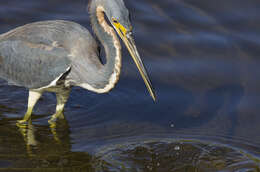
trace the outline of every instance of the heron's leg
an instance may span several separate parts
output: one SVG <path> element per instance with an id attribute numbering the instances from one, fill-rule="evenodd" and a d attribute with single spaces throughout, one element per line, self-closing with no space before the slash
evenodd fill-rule
<path id="1" fill-rule="evenodd" d="M 18 120 L 18 123 L 26 123 L 31 117 L 32 112 L 35 105 L 39 99 L 41 97 L 42 93 L 41 91 L 29 90 L 28 105 L 26 114 L 24 116 L 23 120 Z"/>
<path id="2" fill-rule="evenodd" d="M 57 100 L 56 111 L 54 115 L 52 115 L 51 119 L 47 122 L 51 123 L 55 122 L 58 118 L 60 118 L 64 119 L 63 111 L 66 103 L 69 97 L 70 91 L 70 89 L 62 89 L 62 91 L 57 92 L 56 95 Z"/>

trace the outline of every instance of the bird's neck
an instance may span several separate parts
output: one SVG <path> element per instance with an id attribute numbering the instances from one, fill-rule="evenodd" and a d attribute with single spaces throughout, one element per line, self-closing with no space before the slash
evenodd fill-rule
<path id="1" fill-rule="evenodd" d="M 93 90 L 94 91 L 100 93 L 108 92 L 109 91 L 114 87 L 117 82 L 118 81 L 121 69 L 121 47 L 120 42 L 114 30 L 107 22 L 105 18 L 105 14 L 104 9 L 102 6 L 96 5 L 94 6 L 90 6 L 90 10 L 91 22 L 93 29 L 99 41 L 100 41 L 104 48 L 106 56 L 106 63 L 105 63 L 100 71 L 100 75 L 102 75 L 102 78 L 99 85 L 100 88 Z"/>

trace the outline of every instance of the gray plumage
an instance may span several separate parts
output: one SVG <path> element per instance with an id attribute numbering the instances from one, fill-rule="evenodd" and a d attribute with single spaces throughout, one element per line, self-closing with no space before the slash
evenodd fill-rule
<path id="1" fill-rule="evenodd" d="M 70 81 L 76 83 L 87 82 L 87 78 L 86 74 L 92 71 L 94 71 L 101 66 L 98 56 L 99 55 L 96 42 L 90 34 L 88 30 L 76 23 L 67 21 L 55 20 L 57 21 L 46 21 L 33 23 L 20 27 L 0 36 L 0 77 L 6 79 L 11 84 L 26 87 L 30 89 L 35 89 L 45 87 L 71 67 L 71 71 L 70 76 L 76 77 Z M 73 51 L 77 51 L 78 53 L 76 57 L 69 56 Z M 93 77 L 89 77 L 90 83 Z"/>

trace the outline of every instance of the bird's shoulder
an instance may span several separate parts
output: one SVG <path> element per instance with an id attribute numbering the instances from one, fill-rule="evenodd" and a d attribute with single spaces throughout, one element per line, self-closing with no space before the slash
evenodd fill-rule
<path id="1" fill-rule="evenodd" d="M 19 41 L 34 47 L 49 49 L 54 48 L 63 48 L 68 51 L 72 51 L 75 46 L 78 42 L 83 48 L 92 49 L 97 49 L 98 45 L 96 41 L 87 29 L 79 24 L 71 21 L 59 20 L 50 20 L 48 21 L 44 21 L 36 22 L 24 25 L 16 28 L 4 34 L 0 35 L 0 42 L 7 41 Z"/>

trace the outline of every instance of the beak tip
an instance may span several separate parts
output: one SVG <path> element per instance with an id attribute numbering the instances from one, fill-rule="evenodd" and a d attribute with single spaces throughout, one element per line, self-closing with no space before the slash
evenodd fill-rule
<path id="1" fill-rule="evenodd" d="M 154 102 L 158 101 L 156 99 L 156 98 L 155 94 L 152 94 L 151 96 Z"/>

